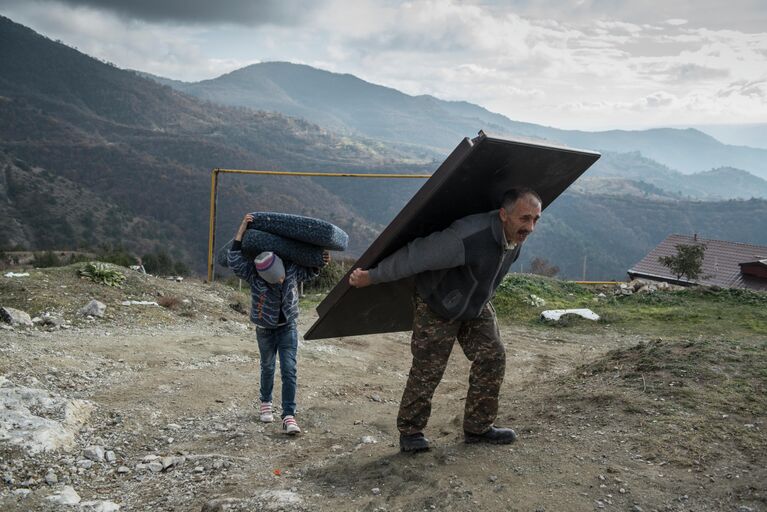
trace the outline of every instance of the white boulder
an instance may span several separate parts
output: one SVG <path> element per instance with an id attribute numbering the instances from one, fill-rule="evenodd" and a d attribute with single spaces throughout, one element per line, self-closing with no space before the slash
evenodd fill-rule
<path id="1" fill-rule="evenodd" d="M 16 309 L 8 307 L 0 307 L 0 320 L 12 326 L 26 326 L 30 327 L 33 326 L 32 318 L 26 312 Z"/>
<path id="2" fill-rule="evenodd" d="M 599 315 L 586 308 L 580 309 L 545 310 L 540 314 L 542 319 L 555 322 L 560 320 L 564 315 L 576 315 L 589 320 L 596 321 L 600 319 Z"/>
<path id="3" fill-rule="evenodd" d="M 71 450 L 75 445 L 75 436 L 81 427 L 89 418 L 93 408 L 92 404 L 83 400 L 70 400 L 45 390 L 15 385 L 5 377 L 0 376 L 0 442 L 19 447 L 29 454 L 58 450 Z"/>
<path id="4" fill-rule="evenodd" d="M 86 316 L 103 317 L 106 307 L 106 305 L 94 299 L 92 300 L 85 306 L 78 311 L 79 315 Z"/>

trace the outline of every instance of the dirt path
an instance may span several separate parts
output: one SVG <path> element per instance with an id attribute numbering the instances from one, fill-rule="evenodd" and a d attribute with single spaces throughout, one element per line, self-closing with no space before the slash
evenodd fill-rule
<path id="1" fill-rule="evenodd" d="M 640 446 L 643 432 L 625 424 L 625 412 L 614 404 L 555 403 L 550 398 L 553 391 L 563 392 L 557 378 L 615 348 L 633 346 L 640 340 L 637 336 L 576 334 L 565 329 L 538 330 L 507 326 L 501 330 L 508 354 L 507 377 L 502 390 L 499 424 L 516 427 L 521 439 L 515 445 L 502 447 L 463 445 L 460 428 L 469 367 L 457 344 L 445 376 L 437 391 L 427 435 L 435 442 L 433 451 L 409 457 L 398 453 L 395 417 L 409 365 L 409 333 L 302 342 L 299 353 L 299 421 L 305 433 L 296 439 L 282 436 L 279 424 L 260 424 L 253 406 L 258 390 L 258 352 L 253 331 L 242 322 L 200 321 L 161 328 L 98 327 L 48 333 L 3 332 L 2 372 L 12 382 L 46 389 L 93 402 L 97 406 L 71 453 L 49 453 L 25 458 L 7 451 L 3 469 L 16 483 L 0 492 L 1 510 L 28 510 L 56 508 L 44 499 L 52 490 L 42 481 L 49 468 L 85 500 L 106 500 L 120 505 L 122 510 L 315 510 L 326 511 L 497 510 L 511 511 L 670 510 L 762 510 L 753 500 L 754 489 L 763 490 L 764 470 L 745 461 L 737 469 L 712 461 L 705 469 L 669 462 L 665 453 L 646 454 Z M 116 460 L 82 468 L 82 449 L 95 444 L 115 452 Z M 302 333 L 314 319 L 310 313 L 302 319 Z M 12 492 L 26 478 L 28 493 Z M 154 472 L 149 465 L 159 460 L 165 468 Z"/>

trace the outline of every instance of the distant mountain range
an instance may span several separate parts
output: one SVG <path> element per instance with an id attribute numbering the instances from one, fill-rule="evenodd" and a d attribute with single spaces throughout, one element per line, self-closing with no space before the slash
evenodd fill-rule
<path id="1" fill-rule="evenodd" d="M 397 143 L 424 146 L 444 155 L 464 136 L 473 136 L 480 129 L 494 135 L 527 137 L 587 149 L 620 153 L 636 152 L 687 175 L 722 167 L 742 169 L 767 180 L 767 149 L 727 145 L 698 130 L 665 128 L 637 131 L 614 130 L 598 132 L 565 130 L 512 120 L 468 102 L 443 101 L 431 96 L 411 96 L 390 88 L 370 83 L 348 74 L 337 74 L 303 65 L 281 62 L 268 62 L 248 66 L 210 80 L 188 83 L 154 77 L 157 81 L 194 96 L 223 105 L 240 106 L 300 117 L 334 131 Z"/>
<path id="2" fill-rule="evenodd" d="M 725 144 L 748 146 L 756 148 L 767 149 L 767 123 L 749 123 L 747 124 L 734 125 L 728 124 L 702 125 L 693 127 L 714 137 Z"/>
<path id="3" fill-rule="evenodd" d="M 648 184 L 657 189 L 653 195 L 670 199 L 686 198 L 690 199 L 713 200 L 744 198 L 767 198 L 767 181 L 745 171 L 728 167 L 722 167 L 703 172 L 686 175 L 643 156 L 638 151 L 630 153 L 604 152 L 602 158 L 576 184 L 577 189 L 584 193 L 609 193 L 613 195 L 647 195 L 645 189 Z M 625 183 L 624 187 L 620 188 L 619 183 Z"/>
<path id="4" fill-rule="evenodd" d="M 289 170 L 431 172 L 440 164 L 444 151 L 480 128 L 492 129 L 508 121 L 531 132 L 545 127 L 511 121 L 467 103 L 452 103 L 424 97 L 411 98 L 386 88 L 379 102 L 390 106 L 390 119 L 358 100 L 359 115 L 337 114 L 338 122 L 366 124 L 365 114 L 376 120 L 382 133 L 399 133 L 398 127 L 433 137 L 433 142 L 373 136 L 336 126 L 338 132 L 286 114 L 222 105 L 204 100 L 98 61 L 0 16 L 0 212 L 5 222 L 0 234 L 0 249 L 86 249 L 105 244 L 121 245 L 138 254 L 162 247 L 200 272 L 204 267 L 207 244 L 210 170 L 217 167 Z M 626 269 L 672 231 L 758 244 L 767 244 L 767 200 L 701 202 L 687 197 L 725 197 L 720 189 L 742 193 L 763 191 L 761 181 L 739 169 L 723 168 L 688 177 L 633 150 L 606 152 L 601 161 L 575 188 L 547 209 L 538 232 L 526 248 L 520 264 L 528 268 L 530 258 L 541 256 L 562 268 L 564 277 L 580 277 L 582 256 L 587 256 L 589 278 L 622 278 Z M 320 178 L 254 178 L 228 175 L 220 179 L 218 245 L 229 238 L 245 211 L 272 210 L 322 217 L 346 229 L 351 238 L 350 256 L 359 255 L 421 185 L 413 180 L 381 182 Z M 388 97 L 394 95 L 411 107 L 394 109 Z M 424 104 L 431 104 L 435 116 L 425 117 Z M 341 82 L 366 83 L 339 74 Z M 314 111 L 323 111 L 322 99 L 315 100 Z M 433 122 L 436 117 L 445 122 L 439 131 Z M 578 194 L 578 186 L 592 195 Z M 688 133 L 671 130 L 669 136 Z"/>

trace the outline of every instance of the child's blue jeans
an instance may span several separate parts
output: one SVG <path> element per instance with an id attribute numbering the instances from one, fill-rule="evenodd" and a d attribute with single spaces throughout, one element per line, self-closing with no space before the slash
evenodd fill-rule
<path id="1" fill-rule="evenodd" d="M 260 354 L 260 402 L 272 402 L 276 358 L 279 354 L 282 385 L 282 417 L 295 415 L 296 403 L 295 403 L 297 383 L 297 355 L 298 337 L 295 323 L 290 323 L 286 325 L 274 328 L 265 328 L 257 327 L 257 338 Z"/>

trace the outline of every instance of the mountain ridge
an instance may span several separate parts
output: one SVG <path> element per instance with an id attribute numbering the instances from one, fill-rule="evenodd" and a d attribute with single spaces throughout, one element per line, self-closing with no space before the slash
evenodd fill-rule
<path id="1" fill-rule="evenodd" d="M 9 157 L 24 162 L 25 166 L 69 181 L 112 203 L 127 217 L 145 218 L 151 226 L 174 225 L 174 234 L 168 238 L 156 228 L 121 239 L 108 231 L 98 231 L 100 242 L 121 242 L 136 247 L 168 245 L 191 261 L 204 261 L 207 234 L 210 170 L 216 167 L 316 170 L 360 169 L 359 162 L 367 162 L 369 168 L 403 165 L 398 154 L 385 147 L 335 135 L 305 121 L 270 113 L 262 113 L 214 106 L 99 61 L 0 16 L 0 95 L 3 107 L 0 111 L 0 147 Z M 325 205 L 322 215 L 354 233 L 357 251 L 372 239 L 374 229 L 327 189 L 306 178 L 291 179 L 274 177 L 266 187 L 247 184 L 241 178 L 230 177 L 220 191 L 219 230 L 231 230 L 243 213 L 256 207 L 319 215 L 318 201 Z M 39 233 L 47 229 L 41 219 L 31 218 L 25 209 L 10 210 L 12 221 L 21 226 L 5 244 L 45 248 L 28 233 Z M 77 235 L 68 241 L 74 247 L 88 241 Z M 0 198 L 10 202 L 8 186 L 0 189 Z M 20 172 L 7 160 L 3 167 L 17 176 Z M 38 187 L 35 180 L 26 179 L 26 187 Z M 75 191 L 67 200 L 77 203 Z M 186 222 L 172 220 L 180 215 Z M 36 192 L 49 195 L 46 188 Z"/>
<path id="2" fill-rule="evenodd" d="M 347 73 L 336 73 L 301 64 L 285 62 L 265 62 L 247 66 L 218 77 L 198 82 L 167 81 L 171 85 L 186 93 L 220 104 L 276 111 L 293 116 L 301 117 L 334 130 L 394 142 L 417 142 L 442 154 L 452 148 L 456 140 L 481 129 L 501 135 L 531 137 L 546 141 L 602 151 L 624 152 L 639 151 L 645 156 L 686 174 L 704 171 L 720 167 L 732 167 L 745 170 L 767 180 L 767 149 L 728 145 L 697 129 L 659 128 L 644 130 L 610 130 L 595 132 L 562 129 L 514 120 L 467 101 L 445 101 L 429 95 L 410 96 L 393 88 L 372 83 Z"/>
<path id="3" fill-rule="evenodd" d="M 12 229 L 4 231 L 0 249 L 21 245 L 35 250 L 85 248 L 93 243 L 116 243 L 139 253 L 164 248 L 200 272 L 206 261 L 211 168 L 269 168 L 274 170 L 432 172 L 441 160 L 414 157 L 417 146 L 391 144 L 332 132 L 304 120 L 273 113 L 218 105 L 200 100 L 99 61 L 0 17 L 0 151 L 0 203 Z M 544 217 L 524 256 L 554 259 L 566 277 L 579 276 L 577 259 L 585 255 L 595 264 L 594 276 L 622 278 L 627 262 L 671 230 L 697 230 L 711 237 L 729 233 L 748 243 L 767 243 L 759 226 L 767 225 L 767 201 L 726 201 L 705 203 L 691 200 L 653 201 L 640 196 L 596 198 L 574 194 L 558 199 Z M 246 211 L 271 210 L 320 217 L 339 225 L 350 234 L 350 256 L 359 255 L 421 185 L 410 179 L 379 184 L 330 178 L 274 178 L 265 179 L 228 175 L 219 182 L 217 240 L 226 241 Z M 666 179 L 658 163 L 645 159 L 635 174 L 657 172 L 658 179 Z M 638 187 L 638 195 L 653 189 Z M 728 221 L 719 222 L 712 211 Z M 95 224 L 90 228 L 85 213 Z M 473 131 L 456 138 L 454 144 Z"/>

